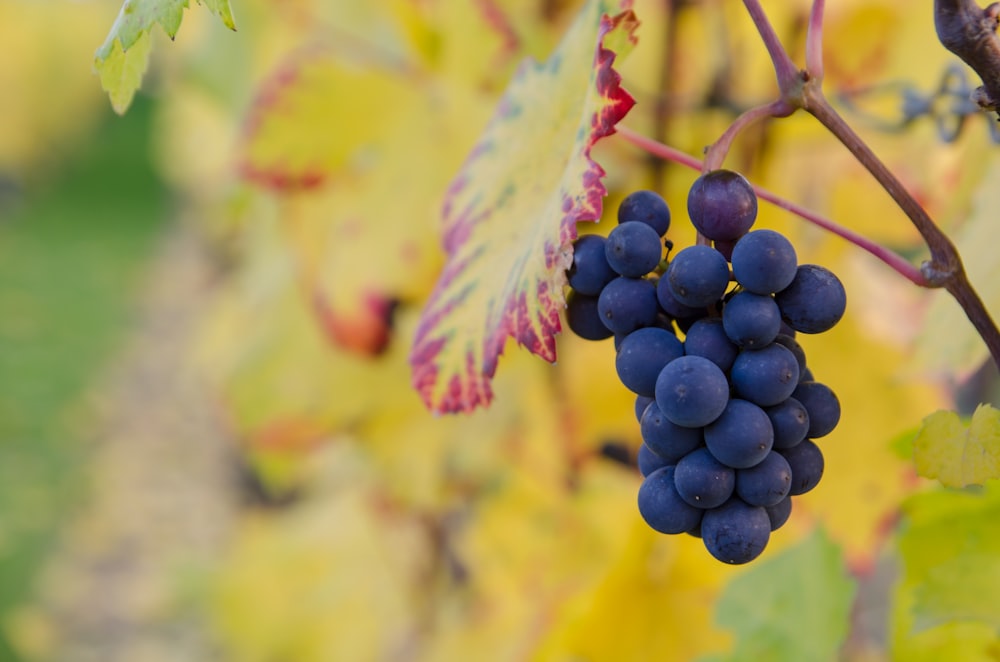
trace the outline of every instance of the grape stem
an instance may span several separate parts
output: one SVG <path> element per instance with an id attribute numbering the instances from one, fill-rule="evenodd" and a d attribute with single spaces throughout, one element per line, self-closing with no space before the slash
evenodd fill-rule
<path id="1" fill-rule="evenodd" d="M 782 98 L 770 103 L 752 108 L 741 114 L 725 131 L 720 138 L 707 149 L 702 169 L 706 172 L 720 168 L 734 140 L 738 134 L 756 122 L 773 117 L 784 117 L 794 112 L 796 108 L 790 105 Z"/>
<path id="2" fill-rule="evenodd" d="M 807 69 L 800 71 L 796 70 L 757 0 L 743 1 L 771 57 L 779 85 L 780 99 L 793 108 L 801 108 L 812 115 L 845 146 L 889 194 L 921 234 L 931 253 L 931 259 L 920 267 L 927 287 L 941 287 L 950 293 L 961 306 L 988 348 L 995 363 L 1000 367 L 1000 333 L 981 299 L 969 281 L 956 247 L 916 200 L 852 128 L 843 120 L 826 99 L 821 91 L 822 75 L 821 57 L 823 0 L 813 0 L 807 39 Z M 935 0 L 935 15 L 939 36 L 950 50 L 962 40 L 959 28 L 973 25 L 981 30 L 969 40 L 981 46 L 986 39 L 992 55 L 1000 52 L 996 47 L 997 4 L 981 10 L 969 0 L 963 2 Z M 953 29 L 946 40 L 942 30 L 942 25 L 959 26 Z M 986 79 L 986 96 L 992 96 L 990 81 Z M 995 76 L 1000 69 L 990 67 Z M 721 162 L 725 154 L 715 156 Z"/>
<path id="3" fill-rule="evenodd" d="M 822 54 L 822 47 L 823 19 L 825 7 L 825 0 L 814 0 L 811 8 L 806 40 L 805 56 L 806 60 L 806 69 L 814 80 L 822 80 L 824 73 L 824 66 Z"/>
<path id="4" fill-rule="evenodd" d="M 757 196 L 842 238 L 868 252 L 908 280 L 921 287 L 930 287 L 929 282 L 922 272 L 901 256 L 887 248 L 815 212 L 783 198 L 774 193 L 756 185 L 752 185 Z M 681 151 L 652 139 L 619 124 L 615 131 L 624 139 L 656 157 L 676 163 L 697 171 L 705 171 L 704 162 Z"/>

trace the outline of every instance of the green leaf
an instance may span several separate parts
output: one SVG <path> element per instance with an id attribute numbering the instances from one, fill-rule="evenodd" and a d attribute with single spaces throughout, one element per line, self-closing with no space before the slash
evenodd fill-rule
<path id="1" fill-rule="evenodd" d="M 722 660 L 767 660 L 771 662 L 792 662 L 833 660 L 848 632 L 850 615 L 856 583 L 848 576 L 840 548 L 821 531 L 817 531 L 801 543 L 768 560 L 756 564 L 731 582 L 723 592 L 717 607 L 717 622 L 735 632 L 736 642 L 733 652 Z"/>
<path id="2" fill-rule="evenodd" d="M 128 49 L 123 51 L 120 42 L 114 42 L 110 52 L 97 69 L 103 90 L 108 93 L 113 109 L 119 114 L 124 114 L 131 103 L 147 68 L 151 49 L 151 41 L 149 33 L 141 33 Z"/>
<path id="3" fill-rule="evenodd" d="M 923 477 L 937 479 L 947 487 L 964 487 L 970 485 L 981 485 L 986 481 L 1000 477 L 1000 412 L 989 405 L 980 405 L 975 412 L 968 427 L 963 424 L 955 412 L 939 411 L 926 418 L 913 444 L 914 459 L 918 473 Z"/>
<path id="4" fill-rule="evenodd" d="M 490 124 L 451 185 L 444 206 L 443 242 L 449 258 L 423 313 L 410 356 L 414 385 L 429 408 L 437 412 L 468 411 L 491 402 L 491 379 L 509 337 L 547 361 L 555 361 L 555 334 L 561 330 L 560 313 L 564 306 L 565 271 L 571 263 L 577 222 L 600 219 L 605 188 L 601 182 L 604 172 L 589 156 L 595 142 L 610 134 L 635 101 L 620 87 L 620 77 L 612 67 L 616 54 L 604 46 L 606 41 L 626 50 L 634 43 L 635 18 L 630 10 L 611 19 L 606 14 L 617 5 L 606 0 L 592 0 L 585 5 L 555 51 L 545 63 L 526 62 L 507 89 Z"/>
<path id="5" fill-rule="evenodd" d="M 172 40 L 180 27 L 184 9 L 189 5 L 188 0 L 125 0 L 120 12 L 103 44 L 99 47 L 95 55 L 95 69 L 99 76 L 104 90 L 108 93 L 115 111 L 121 115 L 126 111 L 140 85 L 142 77 L 147 67 L 150 50 L 150 30 L 158 23 Z M 229 0 L 198 0 L 222 19 L 223 23 L 232 30 L 236 30 Z"/>
<path id="6" fill-rule="evenodd" d="M 1000 485 L 993 483 L 986 487 L 959 491 L 938 489 L 911 497 L 903 506 L 904 517 L 898 541 L 902 570 L 892 602 L 894 630 L 893 658 L 920 661 L 946 659 L 976 660 L 995 659 L 988 651 L 996 645 L 1000 616 L 1000 602 L 995 598 L 1000 592 L 1000 529 L 996 524 L 1000 519 Z"/>

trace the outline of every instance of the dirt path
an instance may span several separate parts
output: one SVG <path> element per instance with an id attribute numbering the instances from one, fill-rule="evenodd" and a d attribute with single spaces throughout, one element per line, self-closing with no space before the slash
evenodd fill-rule
<path id="1" fill-rule="evenodd" d="M 217 423 L 206 386 L 188 366 L 189 348 L 209 300 L 214 275 L 211 262 L 196 233 L 179 225 L 164 240 L 152 267 L 131 340 L 106 379 L 93 393 L 96 416 L 89 474 L 90 496 L 74 518 L 41 579 L 39 607 L 25 611 L 19 639 L 41 658 L 70 662 L 198 662 L 218 659 L 195 594 L 184 595 L 184 587 L 197 591 L 199 573 L 208 572 L 223 554 L 240 508 L 239 480 L 234 450 Z"/>

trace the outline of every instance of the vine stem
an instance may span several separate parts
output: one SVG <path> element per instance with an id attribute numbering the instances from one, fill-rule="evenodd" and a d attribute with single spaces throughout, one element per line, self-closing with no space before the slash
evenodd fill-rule
<path id="1" fill-rule="evenodd" d="M 756 185 L 752 185 L 757 196 L 838 236 L 868 252 L 908 280 L 921 287 L 930 287 L 929 282 L 922 272 L 898 254 L 827 218 Z M 704 162 L 679 150 L 647 137 L 624 126 L 618 125 L 615 130 L 622 138 L 650 154 L 662 159 L 674 162 L 700 172 L 704 170 Z"/>
<path id="2" fill-rule="evenodd" d="M 743 0 L 744 4 L 752 19 L 772 60 L 779 86 L 783 92 L 790 85 L 800 80 L 800 72 L 786 51 L 758 0 Z"/>
<path id="3" fill-rule="evenodd" d="M 796 108 L 781 98 L 773 102 L 752 108 L 741 114 L 725 131 L 720 138 L 707 149 L 702 169 L 706 172 L 720 168 L 733 142 L 738 134 L 754 123 L 772 117 L 784 117 L 794 112 Z"/>
<path id="4" fill-rule="evenodd" d="M 838 138 L 889 194 L 910 220 L 924 239 L 931 253 L 931 260 L 923 264 L 920 271 L 928 287 L 943 287 L 956 299 L 985 343 L 996 365 L 1000 368 L 1000 333 L 981 299 L 969 281 L 957 249 L 916 200 L 864 142 L 827 102 L 821 91 L 822 75 L 821 53 L 823 0 L 814 0 L 811 11 L 808 40 L 809 66 L 816 70 L 796 71 L 757 0 L 743 1 L 772 59 L 782 99 L 794 107 L 805 109 Z M 996 35 L 996 5 L 992 5 L 984 12 L 968 0 L 935 0 L 935 13 L 939 37 L 951 49 L 940 28 L 950 18 L 943 7 L 948 4 L 961 19 L 947 24 L 959 24 L 959 33 L 970 25 L 983 26 L 974 19 L 982 15 L 991 27 L 987 32 Z M 950 41 L 966 43 L 951 34 Z M 988 45 L 996 46 L 995 38 Z M 991 51 L 1000 52 L 999 46 Z M 988 84 L 985 93 L 989 96 Z"/>
<path id="5" fill-rule="evenodd" d="M 967 276 L 958 251 L 951 240 L 885 165 L 832 107 L 822 94 L 816 81 L 807 81 L 802 87 L 802 107 L 812 115 L 844 145 L 890 195 L 922 236 L 931 253 L 931 260 L 922 265 L 921 271 L 929 287 L 942 287 L 956 299 L 985 343 L 996 365 L 1000 368 L 1000 331 Z"/>
<path id="6" fill-rule="evenodd" d="M 823 19 L 825 7 L 825 0 L 814 0 L 811 8 L 806 40 L 805 56 L 806 60 L 806 69 L 813 80 L 822 80 L 824 73 L 822 37 L 823 29 Z"/>

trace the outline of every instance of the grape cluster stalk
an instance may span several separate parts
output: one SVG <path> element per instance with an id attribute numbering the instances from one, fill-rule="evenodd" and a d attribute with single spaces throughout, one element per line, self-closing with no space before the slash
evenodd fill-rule
<path id="1" fill-rule="evenodd" d="M 568 273 L 567 323 L 574 334 L 594 342 L 614 337 L 616 371 L 623 385 L 636 394 L 635 411 L 642 438 L 637 463 L 644 480 L 638 491 L 638 511 L 652 528 L 664 534 L 687 534 L 701 538 L 708 551 L 721 562 L 742 565 L 761 555 L 772 533 L 789 520 L 793 496 L 813 490 L 824 472 L 823 453 L 814 441 L 830 433 L 840 420 L 840 403 L 832 388 L 814 378 L 796 334 L 819 334 L 835 326 L 846 310 L 846 292 L 836 275 L 820 265 L 799 264 L 793 245 L 782 235 L 769 229 L 752 229 L 757 217 L 757 198 L 746 178 L 735 172 L 718 168 L 702 174 L 691 187 L 686 206 L 692 224 L 708 242 L 685 247 L 672 255 L 673 243 L 665 237 L 671 222 L 671 209 L 657 192 L 642 190 L 628 195 L 618 208 L 618 223 L 607 236 L 585 235 L 576 240 L 573 263 Z"/>

